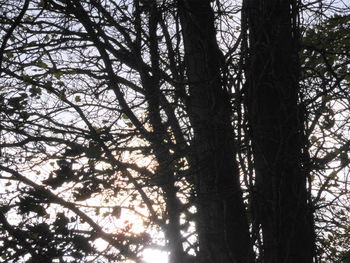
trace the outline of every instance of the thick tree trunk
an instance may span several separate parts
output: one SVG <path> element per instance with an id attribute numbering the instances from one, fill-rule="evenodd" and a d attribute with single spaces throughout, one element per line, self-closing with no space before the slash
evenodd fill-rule
<path id="1" fill-rule="evenodd" d="M 250 124 L 254 155 L 256 178 L 256 186 L 255 201 L 258 220 L 261 225 L 263 238 L 263 263 L 313 263 L 314 249 L 314 237 L 312 213 L 308 206 L 306 184 L 306 171 L 302 166 L 302 123 L 298 109 L 298 80 L 299 76 L 297 19 L 296 8 L 293 4 L 297 1 L 263 0 L 246 0 L 249 31 L 249 47 L 246 71 L 247 85 L 246 102 Z"/>
<path id="2" fill-rule="evenodd" d="M 199 263 L 247 263 L 252 255 L 249 242 L 249 233 L 247 220 L 240 187 L 238 167 L 235 158 L 235 151 L 233 143 L 233 131 L 231 123 L 231 106 L 228 92 L 221 78 L 221 67 L 223 63 L 223 56 L 217 45 L 213 11 L 208 0 L 187 0 L 179 1 L 179 10 L 183 34 L 189 84 L 189 113 L 194 133 L 192 157 L 190 163 L 195 182 L 198 201 L 198 218 L 199 243 L 200 247 L 199 258 Z"/>

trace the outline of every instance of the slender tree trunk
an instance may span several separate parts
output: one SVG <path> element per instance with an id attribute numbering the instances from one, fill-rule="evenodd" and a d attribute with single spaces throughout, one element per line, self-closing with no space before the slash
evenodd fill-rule
<path id="1" fill-rule="evenodd" d="M 217 45 L 213 11 L 208 0 L 185 0 L 179 2 L 179 11 L 183 34 L 189 86 L 189 112 L 194 134 L 191 167 L 195 181 L 198 204 L 198 218 L 199 244 L 199 263 L 247 263 L 251 254 L 249 239 L 249 230 L 243 202 L 239 179 L 239 173 L 235 157 L 235 151 L 233 141 L 233 129 L 231 123 L 231 108 L 229 94 L 221 77 L 221 67 L 223 63 L 223 56 Z"/>
<path id="2" fill-rule="evenodd" d="M 148 111 L 150 123 L 153 130 L 153 134 L 151 142 L 154 149 L 154 153 L 159 166 L 157 174 L 161 181 L 160 186 L 164 192 L 164 196 L 166 204 L 166 211 L 168 220 L 165 231 L 165 235 L 170 249 L 169 258 L 169 263 L 185 263 L 185 253 L 183 248 L 180 224 L 180 202 L 176 196 L 177 190 L 175 186 L 175 177 L 173 167 L 171 164 L 173 159 L 165 142 L 167 133 L 166 128 L 163 124 L 160 112 L 160 87 L 159 64 L 160 59 L 157 40 L 157 28 L 159 20 L 159 15 L 155 1 L 149 3 L 149 21 L 148 21 L 150 40 L 150 56 L 152 68 L 152 76 L 149 76 L 146 72 L 142 72 L 141 75 L 142 84 L 145 90 L 145 95 L 148 102 Z"/>
<path id="3" fill-rule="evenodd" d="M 247 86 L 246 101 L 253 145 L 256 176 L 256 186 L 255 201 L 259 223 L 261 224 L 263 239 L 263 263 L 313 263 L 314 251 L 314 237 L 312 213 L 307 202 L 306 177 L 307 172 L 302 165 L 302 121 L 298 109 L 298 88 L 299 72 L 298 49 L 298 37 L 296 1 L 264 0 L 246 0 L 249 34 L 249 49 L 246 70 Z"/>

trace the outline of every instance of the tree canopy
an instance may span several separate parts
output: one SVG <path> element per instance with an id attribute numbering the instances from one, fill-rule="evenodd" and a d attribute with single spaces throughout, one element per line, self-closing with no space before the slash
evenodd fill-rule
<path id="1" fill-rule="evenodd" d="M 0 207 L 0 262 L 144 262 L 143 253 L 148 249 L 163 251 L 169 254 L 169 263 L 250 263 L 254 262 L 275 263 L 283 257 L 288 262 L 301 258 L 307 262 L 350 262 L 350 197 L 348 188 L 350 135 L 350 7 L 340 1 L 292 1 L 283 4 L 279 1 L 135 0 L 0 0 Z"/>

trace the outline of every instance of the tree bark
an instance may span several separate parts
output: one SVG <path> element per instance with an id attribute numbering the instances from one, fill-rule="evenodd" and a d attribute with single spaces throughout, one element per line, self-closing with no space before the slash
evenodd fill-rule
<path id="1" fill-rule="evenodd" d="M 247 263 L 252 255 L 249 242 L 249 230 L 240 186 L 238 166 L 235 157 L 235 150 L 233 140 L 233 130 L 231 122 L 232 115 L 229 94 L 221 77 L 223 62 L 223 56 L 217 45 L 213 11 L 208 0 L 189 0 L 185 1 L 178 1 L 180 18 L 184 42 L 185 56 L 189 86 L 189 103 L 188 108 L 194 134 L 190 165 L 192 170 L 196 188 L 198 213 L 199 217 L 197 226 L 199 233 L 199 253 L 198 257 L 200 263 Z"/>
<path id="2" fill-rule="evenodd" d="M 314 251 L 314 236 L 312 212 L 308 203 L 306 185 L 307 170 L 302 164 L 302 137 L 303 121 L 300 117 L 298 106 L 298 88 L 299 72 L 298 49 L 298 35 L 296 1 L 262 0 L 247 0 L 245 9 L 248 18 L 249 38 L 249 46 L 246 70 L 247 85 L 246 94 L 246 102 L 253 146 L 256 177 L 256 184 L 255 201 L 257 212 L 257 219 L 261 226 L 263 238 L 263 253 L 262 258 L 264 263 L 313 263 Z"/>

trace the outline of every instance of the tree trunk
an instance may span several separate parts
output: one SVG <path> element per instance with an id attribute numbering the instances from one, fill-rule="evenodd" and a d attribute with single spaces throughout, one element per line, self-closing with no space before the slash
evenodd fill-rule
<path id="1" fill-rule="evenodd" d="M 307 198 L 306 179 L 307 172 L 302 165 L 302 128 L 303 121 L 300 117 L 298 106 L 298 88 L 299 72 L 298 49 L 298 37 L 296 1 L 264 0 L 246 0 L 249 34 L 249 46 L 246 70 L 247 86 L 246 101 L 253 145 L 256 179 L 255 201 L 257 212 L 257 219 L 261 226 L 263 238 L 263 253 L 262 258 L 264 263 L 313 263 L 314 251 L 314 236 L 312 212 L 309 206 Z"/>
<path id="2" fill-rule="evenodd" d="M 159 20 L 159 14 L 156 5 L 156 1 L 153 1 L 149 7 L 149 21 L 148 21 L 150 40 L 150 56 L 152 68 L 152 76 L 150 76 L 144 72 L 141 73 L 141 78 L 145 93 L 146 100 L 148 101 L 148 111 L 150 123 L 153 130 L 153 134 L 151 140 L 152 145 L 156 159 L 159 165 L 157 175 L 161 180 L 160 186 L 164 193 L 164 197 L 166 204 L 166 211 L 168 220 L 165 231 L 165 236 L 168 242 L 169 252 L 169 263 L 185 263 L 185 253 L 183 248 L 180 224 L 180 202 L 176 196 L 177 190 L 175 186 L 175 177 L 173 167 L 171 164 L 173 159 L 165 142 L 167 133 L 166 128 L 162 122 L 162 118 L 160 114 L 160 88 L 159 63 L 160 59 L 157 38 L 157 28 Z"/>
<path id="3" fill-rule="evenodd" d="M 233 130 L 231 122 L 232 115 L 229 94 L 221 77 L 221 67 L 223 63 L 223 56 L 217 45 L 213 11 L 208 0 L 188 0 L 179 2 L 179 11 L 184 41 L 185 55 L 189 85 L 189 103 L 188 108 L 194 134 L 192 155 L 190 164 L 195 182 L 198 205 L 197 206 L 199 218 L 197 226 L 199 233 L 199 253 L 198 257 L 200 263 L 247 263 L 252 255 L 249 242 L 249 230 L 240 185 L 238 167 L 235 158 L 235 151 L 233 141 Z"/>

